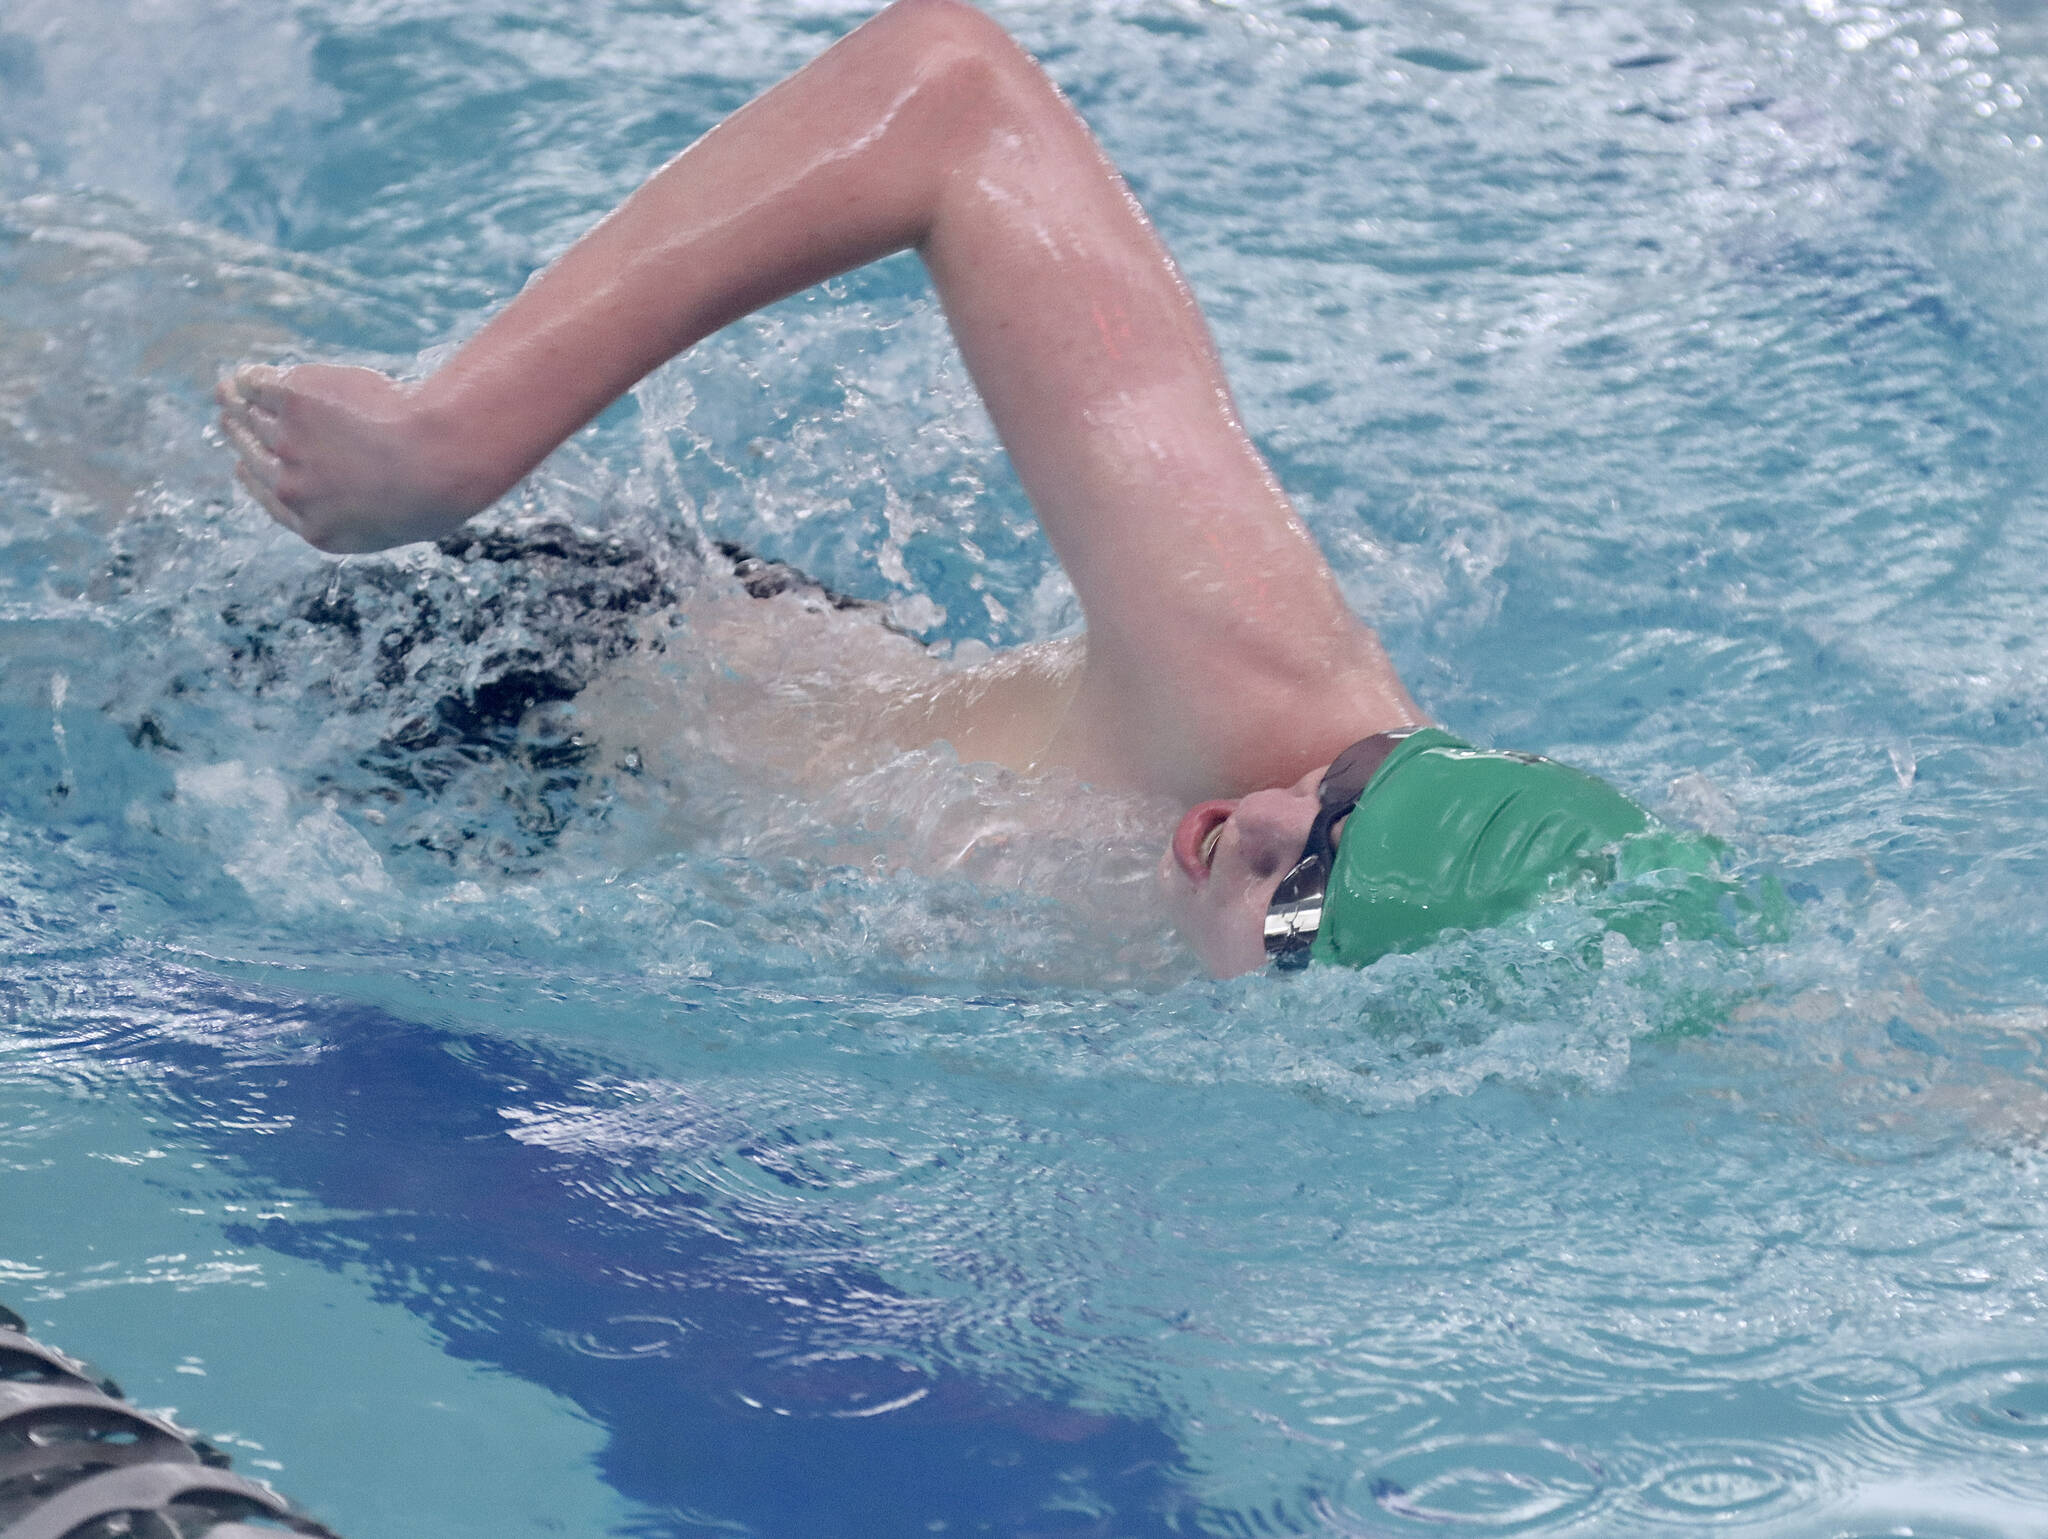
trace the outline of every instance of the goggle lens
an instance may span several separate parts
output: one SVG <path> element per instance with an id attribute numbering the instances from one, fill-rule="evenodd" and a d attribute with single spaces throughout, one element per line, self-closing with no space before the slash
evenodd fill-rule
<path id="1" fill-rule="evenodd" d="M 1289 972 L 1306 966 L 1322 917 L 1323 899 L 1337 854 L 1333 829 L 1351 812 L 1374 775 L 1400 741 L 1416 729 L 1376 734 L 1353 744 L 1334 759 L 1318 785 L 1318 811 L 1305 843 L 1302 857 L 1277 886 L 1265 919 L 1264 944 L 1273 965 Z"/>

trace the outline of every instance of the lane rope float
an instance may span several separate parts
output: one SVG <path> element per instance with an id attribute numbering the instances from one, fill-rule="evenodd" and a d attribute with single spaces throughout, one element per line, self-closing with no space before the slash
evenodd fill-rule
<path id="1" fill-rule="evenodd" d="M 117 1385 L 76 1358 L 31 1339 L 23 1318 L 0 1304 L 0 1539 L 277 1539 L 283 1531 L 320 1539 L 339 1539 L 331 1530 L 306 1516 L 266 1485 L 232 1473 L 228 1456 L 210 1443 L 127 1402 Z"/>

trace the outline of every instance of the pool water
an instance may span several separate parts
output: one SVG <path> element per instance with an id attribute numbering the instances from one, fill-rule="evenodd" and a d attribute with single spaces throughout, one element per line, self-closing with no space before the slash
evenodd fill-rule
<path id="1" fill-rule="evenodd" d="M 863 16 L 824 2 L 9 0 L 0 37 L 0 1296 L 357 1539 L 387 1536 L 1077 1534 L 2024 1536 L 2048 1532 L 2048 640 L 2048 417 L 2048 9 L 2032 0 L 1937 5 L 1105 0 L 994 5 L 1105 138 L 1207 304 L 1254 432 L 1425 706 L 1470 738 L 1558 755 L 1729 841 L 1745 881 L 1789 895 L 1790 937 L 1628 947 L 1571 904 L 1363 972 L 1208 983 L 1139 903 L 1157 808 L 914 754 L 821 799 L 760 782 L 692 703 L 724 675 L 689 606 L 730 587 L 716 541 L 793 563 L 956 655 L 1071 630 L 1076 614 L 911 261 L 898 260 L 785 303 L 658 373 L 461 542 L 332 563 L 234 496 L 206 397 L 217 368 L 244 357 L 429 362 L 666 156 Z M 589 746 L 599 704 L 636 709 L 643 742 Z"/>

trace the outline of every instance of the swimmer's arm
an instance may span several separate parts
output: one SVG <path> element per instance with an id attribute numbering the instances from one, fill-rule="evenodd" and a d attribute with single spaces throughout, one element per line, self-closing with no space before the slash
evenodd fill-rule
<path id="1" fill-rule="evenodd" d="M 1291 780 L 1356 737 L 1415 715 L 1374 636 L 1347 611 L 1326 564 L 1243 430 L 1197 305 L 1137 205 L 1082 123 L 1035 65 L 989 20 L 957 0 L 901 0 L 796 75 L 738 112 L 669 164 L 528 287 L 432 377 L 408 387 L 356 369 L 245 370 L 222 387 L 225 426 L 243 455 L 242 478 L 277 518 L 326 550 L 365 550 L 444 533 L 503 493 L 560 442 L 656 365 L 748 310 L 904 247 L 923 256 L 978 388 L 1080 598 L 1089 629 L 1088 662 L 1057 755 L 1093 777 L 1197 798 Z"/>
<path id="2" fill-rule="evenodd" d="M 901 0 L 789 79 L 742 108 L 669 163 L 546 269 L 431 377 L 410 385 L 366 369 L 243 367 L 218 387 L 223 426 L 242 458 L 237 474 L 274 517 L 323 550 L 355 553 L 443 535 L 502 495 L 558 445 L 654 368 L 735 319 L 833 275 L 926 242 L 944 217 L 951 183 L 972 173 L 966 146 L 985 147 L 990 114 L 975 110 L 976 79 L 991 73 L 984 54 L 1000 30 L 957 0 Z"/>

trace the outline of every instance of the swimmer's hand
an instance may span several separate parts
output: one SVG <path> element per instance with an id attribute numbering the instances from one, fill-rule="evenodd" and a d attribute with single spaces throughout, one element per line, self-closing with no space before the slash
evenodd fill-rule
<path id="1" fill-rule="evenodd" d="M 240 457 L 236 476 L 274 519 L 322 551 L 339 554 L 362 553 L 445 536 L 495 498 L 500 487 L 480 494 L 455 459 L 453 434 L 437 431 L 410 388 L 370 369 L 309 364 L 289 369 L 248 364 L 219 381 L 220 426 Z"/>

